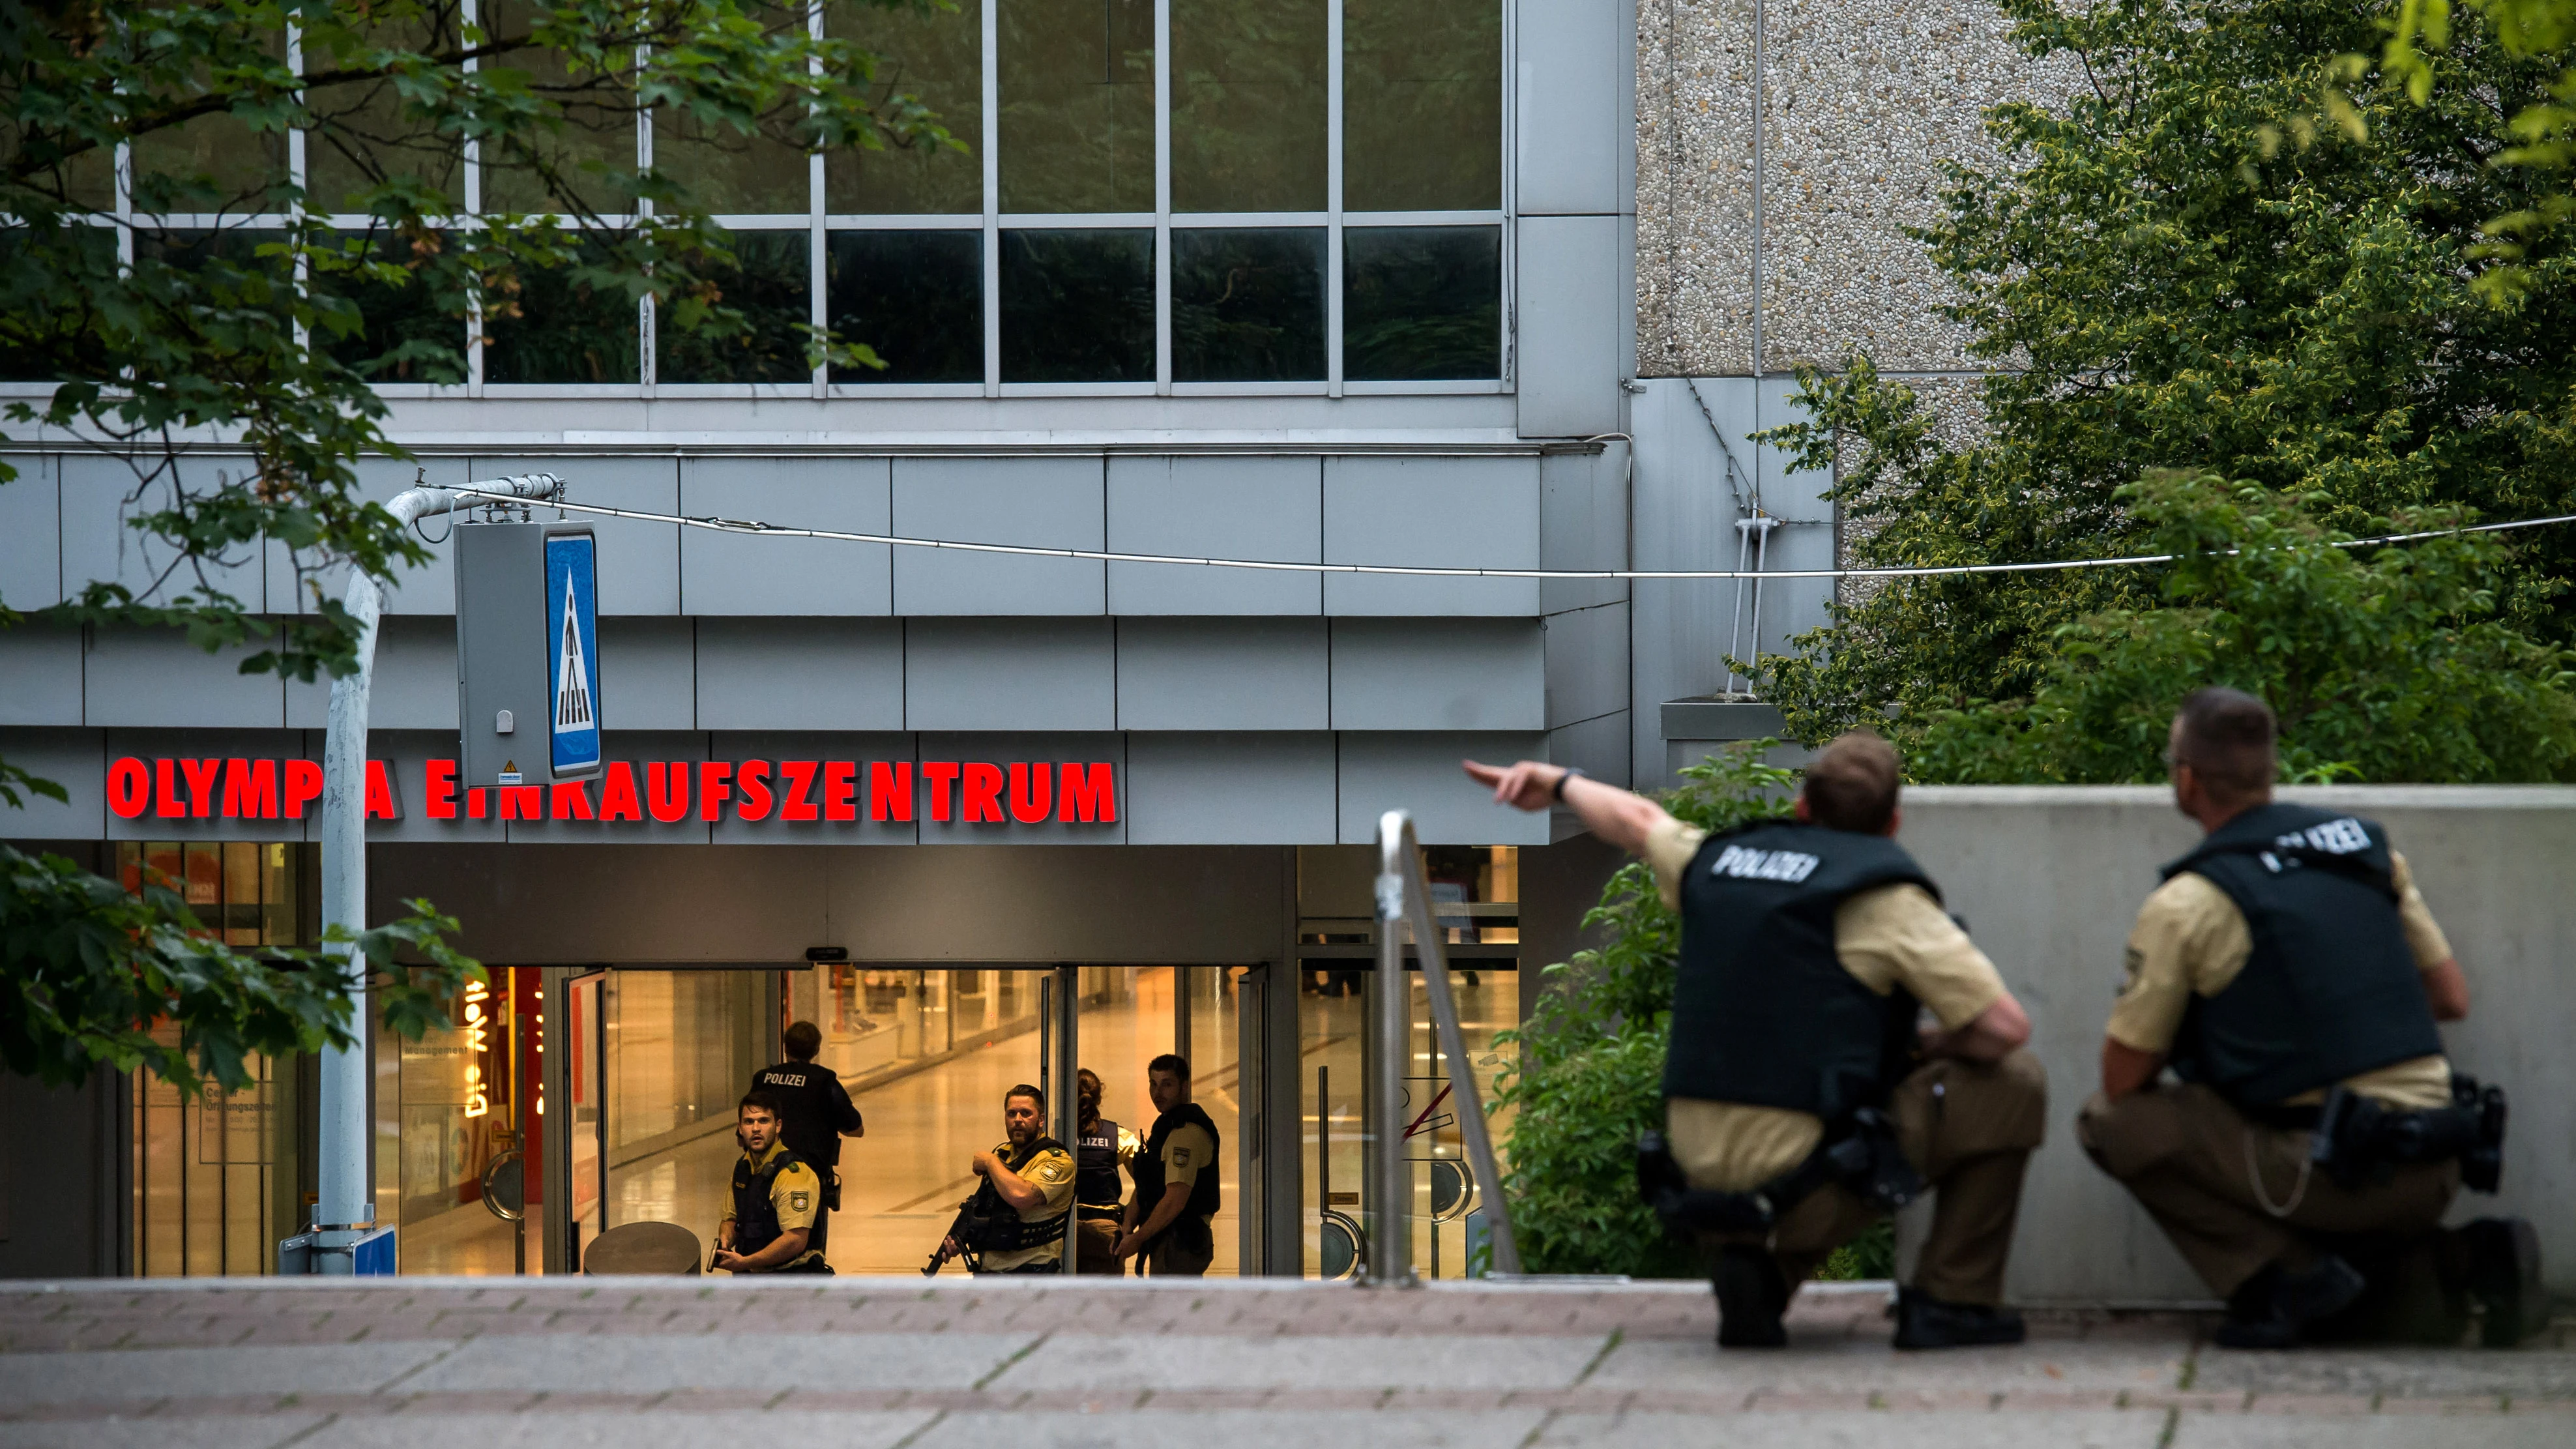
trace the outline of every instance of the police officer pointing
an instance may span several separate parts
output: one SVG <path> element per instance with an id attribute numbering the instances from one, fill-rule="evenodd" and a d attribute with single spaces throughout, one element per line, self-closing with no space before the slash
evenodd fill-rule
<path id="1" fill-rule="evenodd" d="M 738 1106 L 737 1138 L 743 1153 L 733 1172 L 730 1201 L 718 1227 L 713 1267 L 739 1274 L 832 1274 L 820 1251 L 809 1239 L 821 1207 L 821 1183 L 814 1170 L 777 1139 L 781 1116 L 778 1102 L 763 1092 L 747 1093 Z"/>
<path id="2" fill-rule="evenodd" d="M 1669 1144 L 1641 1148 L 1641 1183 L 1667 1218 L 1715 1246 L 1721 1347 L 1784 1345 L 1783 1313 L 1795 1288 L 1837 1248 L 1931 1181 L 1939 1201 L 1912 1283 L 1900 1289 L 1895 1346 L 1921 1348 L 2021 1342 L 2023 1321 L 1999 1302 L 2025 1165 L 2044 1132 L 2045 1072 L 2027 1050 L 2028 1020 L 1993 966 L 1941 907 L 1935 886 L 1896 841 L 1900 762 L 1887 741 L 1863 732 L 1836 739 L 1809 765 L 1792 820 L 1769 820 L 1715 837 L 1679 822 L 1650 800 L 1553 765 L 1465 766 L 1501 802 L 1536 811 L 1562 801 L 1599 837 L 1645 858 L 1682 922 L 1664 1086 Z M 1919 1008 L 1929 1008 L 1939 1027 L 1918 1033 Z"/>
<path id="3" fill-rule="evenodd" d="M 822 1183 L 821 1207 L 814 1220 L 810 1245 L 818 1254 L 827 1250 L 830 1215 L 840 1207 L 840 1182 L 837 1170 L 842 1137 L 864 1137 L 864 1120 L 834 1071 L 815 1062 L 821 1043 L 821 1032 L 811 1021 L 792 1022 L 780 1034 L 787 1061 L 758 1070 L 752 1077 L 749 1090 L 771 1096 L 783 1114 L 779 1140 L 815 1171 Z"/>
<path id="4" fill-rule="evenodd" d="M 2275 802 L 2276 719 L 2259 698 L 2214 687 L 2187 696 L 2171 728 L 2169 762 L 2177 806 L 2207 832 L 2198 847 L 2171 865 L 2140 911 L 2126 949 L 2126 977 L 2102 1044 L 2101 1089 L 2078 1119 L 2079 1138 L 2095 1162 L 2132 1192 L 2194 1269 L 2229 1306 L 2216 1341 L 2237 1348 L 2289 1348 L 2363 1297 L 2371 1283 L 2352 1256 L 2377 1264 L 2420 1248 L 2453 1298 L 2467 1292 L 2485 1301 L 2487 1342 L 2510 1345 L 2546 1320 L 2535 1233 L 2520 1220 L 2485 1219 L 2447 1236 L 2436 1231 L 2464 1177 L 2492 1192 L 2502 1137 L 2502 1094 L 2453 1074 L 2435 1025 L 2468 1015 L 2469 985 L 2444 936 L 2380 824 L 2350 814 Z M 2180 1082 L 2158 1083 L 2168 1065 Z"/>

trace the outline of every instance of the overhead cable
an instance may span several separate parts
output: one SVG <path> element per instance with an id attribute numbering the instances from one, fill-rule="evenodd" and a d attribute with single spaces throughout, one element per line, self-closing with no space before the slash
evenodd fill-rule
<path id="1" fill-rule="evenodd" d="M 2184 556 L 2167 553 L 2021 563 L 1788 570 L 1626 570 L 1534 569 L 1253 560 L 934 539 L 771 524 L 759 521 L 683 515 L 575 503 L 556 498 L 542 506 L 577 513 L 763 537 L 796 538 L 1025 557 L 1323 574 L 1551 580 L 1673 580 L 1903 578 L 2047 572 L 2167 563 Z M 2496 532 L 2576 522 L 2574 514 L 2341 541 L 2338 547 L 2368 547 L 2463 534 Z M 515 504 L 525 500 L 466 487 L 450 489 L 456 494 Z"/>

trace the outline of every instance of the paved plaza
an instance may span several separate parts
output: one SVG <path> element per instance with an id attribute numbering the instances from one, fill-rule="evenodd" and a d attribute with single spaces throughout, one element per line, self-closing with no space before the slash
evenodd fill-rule
<path id="1" fill-rule="evenodd" d="M 2207 1320 L 2180 1314 L 2038 1314 L 2027 1347 L 1898 1356 L 1887 1347 L 1883 1287 L 1856 1285 L 1802 1294 L 1787 1351 L 1718 1352 L 1706 1288 L 1687 1284 L 1448 1284 L 1401 1290 L 1269 1281 L 1039 1285 L 848 1278 L 817 1285 L 551 1280 L 92 1282 L 12 1286 L 0 1294 L 0 1446 L 474 1446 L 603 1444 L 632 1449 L 756 1442 L 887 1448 L 1237 1446 L 1879 1445 L 2144 1449 L 2330 1444 L 2342 1449 L 2536 1449 L 2576 1444 L 2576 1322 L 2562 1319 L 2543 1344 L 2510 1352 L 2404 1349 L 2242 1355 L 2206 1345 Z"/>

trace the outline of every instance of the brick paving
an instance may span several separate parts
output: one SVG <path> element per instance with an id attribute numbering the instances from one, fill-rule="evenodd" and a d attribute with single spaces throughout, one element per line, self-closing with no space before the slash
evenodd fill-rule
<path id="1" fill-rule="evenodd" d="M 2380 1348 L 2247 1356 L 2206 1346 L 2206 1321 L 2188 1314 L 2039 1313 L 2025 1347 L 1909 1355 L 1889 1350 L 1881 1291 L 1808 1291 L 1793 1311 L 1787 1351 L 1719 1353 L 1706 1288 L 1689 1284 L 1441 1285 L 1412 1290 L 1247 1282 L 1045 1285 L 948 1279 L 932 1284 L 848 1279 L 816 1285 L 413 1280 L 363 1287 L 306 1280 L 14 1285 L 0 1291 L 0 1445 L 603 1444 L 645 1449 L 743 1428 L 895 1449 L 1009 1441 L 1019 1445 L 1300 1444 L 1876 1444 L 1897 1431 L 1915 1445 L 2099 1444 L 2109 1449 L 2315 1444 L 2350 1449 L 2576 1445 L 2576 1320 L 2561 1320 L 2545 1343 L 2513 1352 Z"/>

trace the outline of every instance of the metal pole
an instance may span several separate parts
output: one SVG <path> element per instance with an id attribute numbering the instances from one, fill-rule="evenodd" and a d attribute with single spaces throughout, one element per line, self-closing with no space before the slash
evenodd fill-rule
<path id="1" fill-rule="evenodd" d="M 1378 970 L 1370 986 L 1366 1096 L 1366 1186 L 1371 1239 L 1367 1281 L 1378 1286 L 1412 1283 L 1410 1233 L 1411 1181 L 1403 1153 L 1405 1123 L 1401 1119 L 1409 1041 L 1410 993 L 1402 949 L 1403 893 L 1401 879 L 1382 870 L 1377 886 Z"/>
<path id="2" fill-rule="evenodd" d="M 343 604 L 358 627 L 355 671 L 332 682 L 323 765 L 321 921 L 326 937 L 336 926 L 354 937 L 366 929 L 365 801 L 372 667 L 383 597 L 374 577 L 352 568 Z M 363 961 L 349 961 L 346 974 L 356 1006 L 351 1047 L 322 1051 L 319 1062 L 316 1236 L 314 1261 L 322 1274 L 354 1272 L 353 1244 L 373 1226 L 374 1206 L 368 1171 L 371 1022 L 364 992 L 367 971 Z M 422 487 L 404 491 L 386 509 L 405 528 L 421 518 L 449 512 L 461 501 L 456 490 Z M 551 474 L 536 474 L 468 485 L 473 489 L 528 498 L 552 496 L 561 485 Z"/>
<path id="3" fill-rule="evenodd" d="M 1522 1271 L 1490 1136 L 1461 1031 L 1446 964 L 1444 943 L 1431 909 L 1418 846 L 1409 812 L 1391 811 L 1382 816 L 1379 832 L 1381 867 L 1377 890 L 1382 960 L 1391 952 L 1392 916 L 1401 914 L 1410 921 L 1427 987 L 1440 1053 L 1445 1058 L 1463 1139 L 1490 1227 L 1491 1270 L 1500 1274 L 1518 1274 Z"/>

